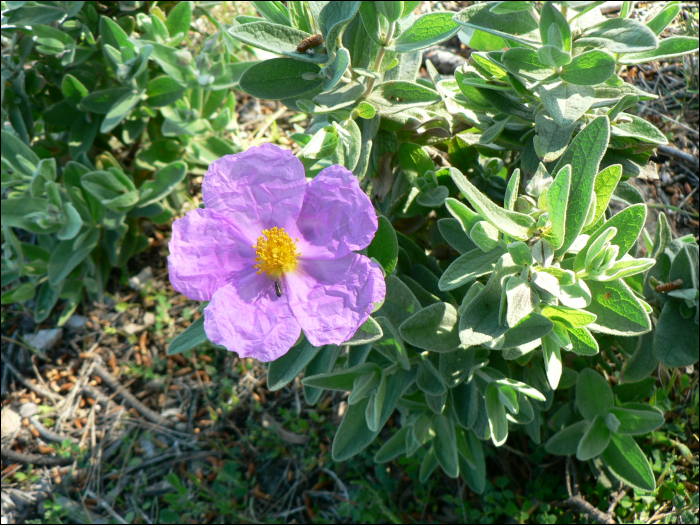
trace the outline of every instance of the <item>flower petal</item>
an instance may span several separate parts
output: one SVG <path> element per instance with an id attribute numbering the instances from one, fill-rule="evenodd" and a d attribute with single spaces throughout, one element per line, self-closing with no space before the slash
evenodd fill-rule
<path id="1" fill-rule="evenodd" d="M 237 352 L 240 357 L 252 357 L 264 362 L 272 361 L 287 353 L 297 340 L 302 330 L 291 311 L 286 293 L 281 297 L 276 296 L 273 282 L 261 275 L 252 274 L 239 281 L 227 284 L 215 292 L 210 303 L 204 310 L 205 318 L 204 326 L 208 337 L 213 343 L 225 346 L 228 350 Z"/>
<path id="2" fill-rule="evenodd" d="M 252 147 L 246 151 L 235 155 L 227 155 L 213 162 L 204 177 L 202 188 L 206 208 L 228 215 L 234 222 L 247 222 L 262 229 L 276 226 L 283 227 L 296 221 L 302 205 L 306 188 L 305 170 L 302 164 L 291 152 L 270 144 L 264 144 L 259 147 Z"/>
<path id="3" fill-rule="evenodd" d="M 342 258 L 333 260 L 302 260 L 297 270 L 285 276 L 286 292 L 289 296 L 290 307 L 308 339 L 313 345 L 340 344 L 350 338 L 361 325 L 366 321 L 373 309 L 373 303 L 381 302 L 387 292 L 382 272 L 378 265 L 365 256 L 353 253 Z"/>
<path id="4" fill-rule="evenodd" d="M 252 247 L 256 239 L 222 215 L 209 209 L 197 209 L 187 213 L 186 216 L 175 221 L 172 226 L 172 235 L 169 245 L 170 254 L 168 260 L 170 279 L 174 289 L 193 299 L 205 301 L 210 300 L 217 289 L 225 285 L 232 276 L 240 272 L 255 273 L 254 264 L 255 252 Z"/>
<path id="5" fill-rule="evenodd" d="M 357 178 L 343 166 L 333 165 L 320 172 L 308 185 L 303 205 L 297 223 L 297 227 L 301 235 L 299 246 L 303 258 L 327 259 L 344 257 L 353 251 L 362 249 L 370 244 L 378 228 L 378 219 L 370 199 L 361 189 Z"/>

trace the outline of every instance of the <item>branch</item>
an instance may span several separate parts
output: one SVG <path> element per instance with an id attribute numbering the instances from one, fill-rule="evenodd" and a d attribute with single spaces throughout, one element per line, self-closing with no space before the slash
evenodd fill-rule
<path id="1" fill-rule="evenodd" d="M 48 456 L 37 454 L 26 454 L 14 451 L 3 447 L 1 450 L 1 457 L 15 463 L 28 464 L 32 464 L 36 466 L 44 466 L 49 467 L 70 465 L 76 460 L 72 457 L 64 457 Z"/>

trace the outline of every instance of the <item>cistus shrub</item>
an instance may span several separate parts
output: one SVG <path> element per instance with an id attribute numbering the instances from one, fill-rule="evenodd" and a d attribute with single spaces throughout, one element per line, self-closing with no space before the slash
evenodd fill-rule
<path id="1" fill-rule="evenodd" d="M 145 2 L 118 2 L 104 6 L 89 2 L 20 2 L 8 4 L 2 20 L 3 55 L 2 70 L 2 208 L 3 244 L 2 267 L 3 304 L 20 303 L 32 308 L 36 323 L 45 320 L 59 300 L 64 300 L 58 324 L 64 324 L 87 293 L 93 299 L 101 299 L 111 267 L 124 268 L 130 258 L 149 246 L 142 223 L 166 224 L 188 199 L 186 173 L 201 174 L 215 158 L 241 150 L 230 130 L 235 129 L 235 98 L 231 90 L 248 64 L 235 58 L 233 44 L 214 35 L 205 35 L 196 58 L 181 46 L 191 30 L 193 3 L 180 2 L 166 16 L 158 6 L 149 11 Z"/>
<path id="2" fill-rule="evenodd" d="M 634 114 L 635 104 L 657 98 L 624 80 L 620 67 L 697 52 L 698 38 L 660 35 L 681 10 L 673 1 L 641 21 L 627 1 L 616 18 L 604 18 L 597 2 L 492 2 L 475 4 L 461 11 L 413 15 L 421 2 L 252 2 L 262 17 L 240 15 L 206 41 L 225 57 L 195 62 L 157 39 L 165 24 L 152 18 L 147 41 L 119 34 L 123 64 L 139 55 L 163 68 L 159 82 L 180 85 L 190 112 L 164 111 L 162 129 L 200 129 L 177 120 L 201 110 L 191 95 L 219 82 L 213 71 L 236 71 L 234 88 L 258 98 L 274 100 L 309 117 L 307 128 L 290 136 L 299 145 L 293 186 L 303 184 L 302 167 L 320 217 L 346 214 L 347 201 L 333 207 L 335 186 L 323 189 L 329 173 L 353 174 L 347 198 L 359 187 L 371 199 L 376 217 L 370 241 L 349 243 L 346 255 L 382 272 L 383 289 L 352 271 L 326 272 L 303 292 L 297 272 L 305 270 L 304 247 L 316 230 L 310 224 L 288 231 L 304 213 L 285 203 L 278 215 L 270 212 L 274 194 L 235 166 L 253 153 L 235 154 L 213 164 L 205 175 L 205 209 L 191 212 L 176 226 L 170 266 L 176 287 L 193 298 L 211 301 L 200 318 L 170 344 L 169 354 L 190 350 L 209 338 L 235 352 L 237 336 L 243 350 L 270 348 L 256 356 L 269 361 L 267 387 L 278 391 L 302 373 L 306 401 L 314 405 L 326 390 L 348 391 L 347 408 L 331 448 L 334 460 L 347 460 L 374 442 L 391 416 L 398 413 L 398 428 L 374 456 L 379 464 L 426 447 L 419 478 L 425 481 L 439 466 L 450 477 L 462 476 L 476 493 L 485 489 L 484 443 L 502 446 L 510 434 L 521 432 L 551 453 L 591 460 L 636 489 L 652 491 L 656 484 L 651 466 L 632 436 L 648 433 L 664 423 L 662 412 L 632 395 L 616 399 L 607 376 L 632 384 L 645 378 L 658 366 L 687 366 L 698 360 L 698 246 L 690 236 L 674 240 L 663 213 L 653 238 L 644 229 L 647 213 L 643 195 L 627 180 L 657 176 L 649 157 L 668 139 L 650 123 Z M 423 51 L 456 35 L 473 49 L 470 59 L 451 76 L 443 76 L 427 61 L 428 78 L 419 78 Z M 226 63 L 228 46 L 252 46 L 279 56 L 241 66 Z M 265 307 L 275 305 L 245 325 L 237 313 Z M 276 260 L 264 244 L 275 241 L 289 255 Z M 199 252 L 211 258 L 210 274 L 192 262 Z M 196 222 L 199 216 L 214 220 L 225 209 L 221 229 Z M 250 287 L 245 280 L 256 264 L 264 274 Z M 241 218 L 257 209 L 265 210 L 256 223 Z M 343 229 L 337 238 L 327 231 L 329 247 L 346 237 Z M 357 306 L 372 308 L 369 317 L 357 314 Z M 334 323 L 340 312 L 350 311 L 341 326 Z M 290 191 L 286 184 L 277 186 L 282 199 Z M 251 163 L 250 173 L 269 171 Z M 611 200 L 625 207 L 615 213 Z M 368 282 L 373 293 L 362 295 Z"/>

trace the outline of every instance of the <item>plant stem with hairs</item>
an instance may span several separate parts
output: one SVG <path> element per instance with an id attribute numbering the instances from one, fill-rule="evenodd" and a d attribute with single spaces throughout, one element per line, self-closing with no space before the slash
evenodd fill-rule
<path id="1" fill-rule="evenodd" d="M 383 45 L 380 49 L 377 55 L 373 69 L 373 71 L 379 73 L 382 62 L 386 52 L 386 46 L 388 46 L 392 40 L 395 30 L 396 22 L 392 22 L 383 40 Z M 365 100 L 371 93 L 375 83 L 376 79 L 373 77 L 368 80 L 366 88 L 359 100 Z"/>

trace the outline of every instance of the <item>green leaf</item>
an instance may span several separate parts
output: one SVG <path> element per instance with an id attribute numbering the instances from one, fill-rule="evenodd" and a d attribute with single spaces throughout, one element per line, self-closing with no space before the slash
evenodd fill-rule
<path id="1" fill-rule="evenodd" d="M 460 472 L 464 477 L 472 491 L 478 494 L 482 494 L 485 490 L 486 478 L 486 470 L 482 444 L 472 431 L 465 432 L 469 449 L 471 451 L 475 467 L 474 469 L 460 453 L 459 457 L 460 467 Z"/>
<path id="2" fill-rule="evenodd" d="M 458 317 L 456 309 L 450 304 L 442 302 L 434 304 L 422 309 L 402 323 L 398 331 L 406 342 L 421 349 L 437 352 L 449 352 L 457 348 L 460 344 L 458 329 Z"/>
<path id="3" fill-rule="evenodd" d="M 479 394 L 474 380 L 468 383 L 463 382 L 455 387 L 450 389 L 453 410 L 458 422 L 463 428 L 467 429 L 472 427 L 476 421 L 478 413 L 478 402 Z"/>
<path id="4" fill-rule="evenodd" d="M 503 53 L 501 60 L 508 71 L 515 75 L 521 76 L 531 80 L 540 81 L 548 78 L 556 73 L 552 67 L 541 62 L 536 51 L 528 48 L 521 47 L 510 49 Z"/>
<path id="5" fill-rule="evenodd" d="M 646 24 L 658 37 L 664 29 L 671 23 L 681 10 L 680 2 L 673 2 L 667 2 L 663 9 L 655 15 L 653 19 L 649 20 Z"/>
<path id="6" fill-rule="evenodd" d="M 620 424 L 616 432 L 620 434 L 629 435 L 639 435 L 654 431 L 662 426 L 665 422 L 663 414 L 658 408 L 649 405 L 632 403 L 627 404 L 619 407 L 614 407 L 609 411 L 619 420 Z"/>
<path id="7" fill-rule="evenodd" d="M 376 370 L 372 373 L 364 374 L 356 378 L 353 383 L 351 392 L 348 398 L 348 405 L 354 405 L 369 395 L 379 385 L 383 377 L 381 370 L 376 374 Z"/>
<path id="8" fill-rule="evenodd" d="M 454 168 L 450 168 L 450 174 L 453 180 L 461 192 L 469 201 L 475 209 L 484 219 L 504 233 L 521 240 L 528 240 L 532 234 L 535 226 L 535 221 L 530 216 L 501 208 L 495 204 L 481 193 L 460 171 Z"/>
<path id="9" fill-rule="evenodd" d="M 426 483 L 430 476 L 438 466 L 438 463 L 436 455 L 434 446 L 431 446 L 426 454 L 423 459 L 420 466 L 419 473 L 419 481 L 422 483 Z"/>
<path id="10" fill-rule="evenodd" d="M 1 143 L 2 159 L 10 165 L 14 171 L 31 176 L 33 175 L 33 168 L 31 171 L 25 162 L 24 164 L 20 159 L 21 156 L 31 165 L 37 166 L 40 161 L 39 157 L 20 139 L 7 131 L 1 130 Z M 7 202 L 3 201 L 3 208 Z"/>
<path id="11" fill-rule="evenodd" d="M 337 41 L 338 41 L 346 27 L 355 16 L 359 9 L 362 2 L 358 1 L 348 1 L 344 2 L 327 2 L 323 7 L 319 15 L 319 26 L 325 40 L 328 51 L 331 54 L 336 52 Z"/>
<path id="12" fill-rule="evenodd" d="M 166 27 L 170 36 L 173 37 L 180 33 L 187 37 L 191 23 L 193 6 L 190 2 L 182 1 L 177 4 L 170 12 L 165 22 Z"/>
<path id="13" fill-rule="evenodd" d="M 413 185 L 418 179 L 423 177 L 429 171 L 434 171 L 435 167 L 433 162 L 422 146 L 408 142 L 404 142 L 399 145 L 398 155 L 400 164 L 404 174 Z"/>
<path id="14" fill-rule="evenodd" d="M 656 487 L 654 475 L 651 467 L 647 459 L 642 451 L 632 437 L 626 435 L 612 434 L 608 448 L 602 453 L 602 459 L 615 476 L 624 482 L 635 488 L 646 491 L 654 491 Z"/>
<path id="15" fill-rule="evenodd" d="M 181 353 L 194 348 L 208 340 L 207 336 L 204 329 L 204 315 L 200 315 L 198 319 L 191 323 L 187 329 L 174 338 L 168 346 L 167 355 L 173 355 Z"/>
<path id="16" fill-rule="evenodd" d="M 40 52 L 47 55 L 56 55 L 75 45 L 74 40 L 66 33 L 60 30 L 50 26 L 32 23 L 32 32 L 35 38 L 37 44 L 36 49 Z"/>
<path id="17" fill-rule="evenodd" d="M 474 225 L 479 221 L 483 219 L 479 214 L 474 212 L 464 204 L 456 199 L 452 198 L 447 198 L 445 201 L 446 208 L 455 219 L 459 221 L 462 226 L 463 231 L 466 233 L 470 232 Z"/>
<path id="18" fill-rule="evenodd" d="M 553 3 L 546 2 L 542 7 L 540 14 L 539 30 L 541 38 L 542 44 L 555 46 L 560 43 L 563 51 L 570 52 L 572 48 L 572 43 L 571 30 L 565 16 L 556 9 Z M 561 42 L 550 42 L 549 37 L 552 25 L 557 28 L 559 37 L 561 38 Z"/>
<path id="19" fill-rule="evenodd" d="M 507 124 L 512 117 L 509 116 L 501 120 L 496 120 L 493 124 L 483 131 L 480 138 L 479 143 L 484 145 L 489 144 L 497 140 L 504 130 Z"/>
<path id="20" fill-rule="evenodd" d="M 59 283 L 58 285 L 54 287 L 48 282 L 44 282 L 39 288 L 36 298 L 36 303 L 34 307 L 34 321 L 37 323 L 41 323 L 48 317 L 59 298 L 59 296 L 64 286 L 64 282 Z"/>
<path id="21" fill-rule="evenodd" d="M 622 280 L 605 282 L 585 281 L 590 289 L 593 299 L 587 310 L 597 316 L 597 321 L 588 326 L 590 330 L 609 334 L 626 336 L 642 334 L 651 330 L 651 324 L 648 313 L 640 301 Z"/>
<path id="22" fill-rule="evenodd" d="M 506 251 L 503 247 L 499 247 L 489 252 L 484 253 L 481 249 L 477 248 L 464 254 L 451 263 L 439 279 L 439 287 L 441 291 L 448 291 L 459 287 L 493 271 L 497 262 Z"/>
<path id="23" fill-rule="evenodd" d="M 610 131 L 609 122 L 606 115 L 595 119 L 576 136 L 558 162 L 555 171 L 568 164 L 572 165 L 571 185 L 569 193 L 569 200 L 566 215 L 566 231 L 564 244 L 555 252 L 557 256 L 565 253 L 578 237 L 585 223 L 593 193 L 595 179 L 600 161 L 607 147 Z"/>
<path id="24" fill-rule="evenodd" d="M 606 425 L 604 416 L 596 415 L 594 419 L 579 442 L 577 449 L 576 456 L 579 461 L 586 461 L 594 458 L 600 455 L 607 447 L 610 441 L 611 431 Z"/>
<path id="25" fill-rule="evenodd" d="M 379 366 L 373 363 L 364 363 L 357 366 L 346 369 L 340 369 L 333 372 L 319 374 L 311 376 L 306 376 L 302 381 L 302 385 L 332 390 L 348 391 L 352 390 L 356 379 L 367 374 L 373 374 L 377 376 L 381 376 L 381 370 Z"/>
<path id="26" fill-rule="evenodd" d="M 409 28 L 400 35 L 388 49 L 402 53 L 425 49 L 451 38 L 458 32 L 461 26 L 457 23 L 453 21 L 453 15 L 449 12 L 432 12 L 424 15 L 418 18 Z"/>
<path id="27" fill-rule="evenodd" d="M 624 365 L 622 373 L 626 383 L 633 383 L 641 381 L 648 377 L 656 368 L 659 363 L 653 352 L 653 343 L 655 332 L 649 332 L 638 337 L 632 356 L 627 359 Z"/>
<path id="28" fill-rule="evenodd" d="M 646 220 L 646 206 L 643 204 L 638 204 L 626 208 L 601 225 L 590 237 L 585 246 L 576 256 L 573 268 L 575 272 L 579 272 L 585 268 L 586 262 L 591 246 L 598 241 L 605 232 L 611 228 L 615 228 L 618 232 L 609 240 L 610 244 L 615 245 L 619 247 L 618 257 L 621 257 L 627 253 L 634 244 L 637 239 Z"/>
<path id="29" fill-rule="evenodd" d="M 485 221 L 479 221 L 474 225 L 469 233 L 469 235 L 473 243 L 480 249 L 485 252 L 490 252 L 499 247 L 500 239 L 499 240 L 500 234 L 499 230 L 487 222 Z"/>
<path id="30" fill-rule="evenodd" d="M 348 50 L 344 48 L 339 48 L 334 60 L 328 68 L 328 70 L 331 74 L 330 78 L 325 78 L 322 85 L 324 91 L 330 91 L 338 84 L 350 64 L 350 55 Z M 360 88 L 359 92 L 363 92 Z"/>
<path id="31" fill-rule="evenodd" d="M 613 125 L 611 130 L 614 137 L 628 137 L 635 138 L 648 143 L 660 145 L 667 145 L 668 141 L 665 135 L 657 128 L 645 119 L 637 116 L 625 113 L 619 113 L 617 120 Z"/>
<path id="32" fill-rule="evenodd" d="M 403 340 L 398 331 L 389 319 L 378 315 L 375 319 L 381 328 L 383 333 L 382 338 L 372 343 L 373 347 L 393 362 L 398 363 L 403 369 L 408 370 L 410 369 L 408 354 Z"/>
<path id="33" fill-rule="evenodd" d="M 599 281 L 607 281 L 629 277 L 641 273 L 654 266 L 656 260 L 649 258 L 642 258 L 636 259 L 626 256 L 627 257 L 614 263 L 610 268 L 601 273 L 596 272 L 595 279 Z"/>
<path id="34" fill-rule="evenodd" d="M 304 337 L 301 342 L 292 347 L 287 353 L 268 364 L 268 388 L 272 391 L 280 390 L 294 379 L 318 353 L 322 347 L 315 347 Z"/>
<path id="35" fill-rule="evenodd" d="M 262 14 L 266 19 L 277 24 L 281 24 L 287 27 L 290 23 L 289 13 L 285 5 L 278 1 L 253 1 L 252 3 L 261 15 Z"/>
<path id="36" fill-rule="evenodd" d="M 191 56 L 187 51 L 178 49 L 154 42 L 147 44 L 153 47 L 150 57 L 157 62 L 164 72 L 178 82 L 184 87 L 191 88 L 196 88 L 200 87 L 193 65 L 193 61 Z"/>
<path id="37" fill-rule="evenodd" d="M 547 193 L 547 204 L 549 216 L 552 226 L 547 238 L 551 242 L 555 249 L 559 249 L 563 245 L 566 235 L 566 221 L 571 183 L 571 165 L 565 165 L 557 174 L 554 181 L 550 186 Z"/>
<path id="38" fill-rule="evenodd" d="M 627 53 L 618 58 L 618 64 L 632 65 L 682 56 L 688 54 L 695 53 L 698 51 L 699 41 L 697 37 L 683 36 L 672 36 L 659 42 L 658 48 L 648 51 L 636 53 Z"/>
<path id="39" fill-rule="evenodd" d="M 61 86 L 64 97 L 75 107 L 79 104 L 84 97 L 88 95 L 88 89 L 76 78 L 69 74 L 67 74 L 63 77 Z"/>
<path id="40" fill-rule="evenodd" d="M 490 342 L 504 334 L 508 327 L 499 323 L 499 312 L 502 289 L 500 281 L 502 277 L 498 268 L 491 276 L 487 284 L 465 308 L 460 318 L 460 339 L 466 346 L 474 346 Z"/>
<path id="41" fill-rule="evenodd" d="M 100 114 L 107 114 L 115 104 L 126 95 L 132 92 L 129 88 L 113 88 L 104 90 L 97 91 L 88 95 L 81 100 L 80 105 L 81 108 L 87 111 Z"/>
<path id="42" fill-rule="evenodd" d="M 463 230 L 460 222 L 456 219 L 438 219 L 438 228 L 444 240 L 461 255 L 471 250 L 475 247 L 469 238 Z"/>
<path id="43" fill-rule="evenodd" d="M 178 161 L 167 166 L 156 172 L 155 176 L 155 180 L 144 182 L 139 189 L 140 198 L 137 206 L 144 206 L 159 201 L 171 193 L 175 188 L 184 178 L 187 172 L 187 166 L 184 162 Z"/>
<path id="44" fill-rule="evenodd" d="M 603 47 L 612 53 L 637 53 L 656 49 L 659 43 L 653 31 L 643 24 L 635 20 L 627 18 L 612 18 L 584 30 L 582 37 L 575 41 L 576 47 Z"/>
<path id="45" fill-rule="evenodd" d="M 546 317 L 533 312 L 525 317 L 515 326 L 509 329 L 505 333 L 505 338 L 503 342 L 502 348 L 512 348 L 525 345 L 546 335 L 552 330 L 553 323 Z"/>
<path id="46" fill-rule="evenodd" d="M 328 373 L 332 371 L 341 350 L 339 346 L 331 344 L 322 347 L 321 349 L 307 365 L 304 371 L 305 376 L 311 376 Z M 304 396 L 307 403 L 313 405 L 317 403 L 323 393 L 324 389 L 306 385 L 304 385 Z"/>
<path id="47" fill-rule="evenodd" d="M 130 91 L 126 93 L 118 100 L 114 104 L 109 110 L 101 124 L 100 129 L 100 133 L 107 133 L 122 122 L 131 112 L 134 107 L 141 101 L 143 92 Z"/>
<path id="48" fill-rule="evenodd" d="M 375 2 L 377 10 L 380 13 L 390 22 L 395 22 L 402 16 L 404 5 L 404 1 L 385 1 L 381 0 Z"/>
<path id="49" fill-rule="evenodd" d="M 608 206 L 611 197 L 622 175 L 622 166 L 618 164 L 607 167 L 596 175 L 594 186 L 594 192 L 596 196 L 596 208 L 594 218 L 592 224 L 595 224 L 603 215 Z"/>
<path id="50" fill-rule="evenodd" d="M 107 207 L 119 211 L 123 207 L 130 207 L 138 201 L 138 194 L 130 178 L 116 168 L 110 168 L 110 171 L 95 171 L 84 174 L 81 178 L 81 186 Z"/>
<path id="51" fill-rule="evenodd" d="M 380 339 L 383 335 L 381 328 L 377 322 L 371 317 L 369 317 L 362 326 L 360 326 L 352 337 L 343 343 L 343 345 L 353 346 L 366 345 Z"/>
<path id="52" fill-rule="evenodd" d="M 360 14 L 363 26 L 370 37 L 378 46 L 383 46 L 384 44 L 382 37 L 382 30 L 375 2 L 371 1 L 363 1 L 360 10 Z"/>
<path id="53" fill-rule="evenodd" d="M 81 243 L 76 247 L 74 239 L 61 241 L 52 252 L 47 271 L 50 285 L 58 286 L 80 263 L 88 257 L 97 244 L 100 236 L 100 231 L 97 229 L 91 229 L 83 239 Z"/>
<path id="54" fill-rule="evenodd" d="M 229 27 L 228 32 L 235 39 L 261 49 L 279 54 L 283 54 L 306 61 L 320 62 L 322 63 L 328 60 L 328 55 L 318 53 L 314 55 L 297 52 L 297 47 L 302 41 L 311 36 L 310 34 L 288 26 L 269 22 L 264 20 Z M 313 72 L 319 72 L 316 68 Z"/>
<path id="55" fill-rule="evenodd" d="M 436 414 L 433 418 L 433 428 L 436 435 L 434 446 L 435 452 L 438 462 L 445 473 L 453 479 L 459 477 L 459 464 L 454 422 L 451 416 L 443 414 Z"/>
<path id="56" fill-rule="evenodd" d="M 308 81 L 301 77 L 306 73 L 318 73 L 320 69 L 316 65 L 288 58 L 278 58 L 258 62 L 248 68 L 242 76 L 239 83 L 241 90 L 255 97 L 266 99 L 279 99 L 297 96 L 313 90 L 322 84 L 323 79 L 319 78 Z"/>
<path id="57" fill-rule="evenodd" d="M 388 377 L 386 392 L 382 408 L 377 431 L 371 431 L 367 426 L 365 413 L 369 402 L 369 397 L 349 406 L 334 438 L 332 449 L 332 456 L 335 461 L 343 461 L 357 454 L 369 445 L 375 438 L 393 412 L 404 387 L 404 374 L 401 370 Z"/>
<path id="58" fill-rule="evenodd" d="M 484 3 L 470 6 L 456 14 L 454 20 L 465 26 L 531 46 L 539 43 L 537 34 L 538 24 L 530 11 L 522 11 L 506 14 L 498 14 L 489 12 L 493 4 Z"/>
<path id="59" fill-rule="evenodd" d="M 371 103 L 381 114 L 392 114 L 406 109 L 423 107 L 432 105 L 442 100 L 439 94 L 433 90 L 418 84 L 406 81 L 398 80 L 383 83 L 375 87 L 367 102 Z"/>
<path id="60" fill-rule="evenodd" d="M 556 455 L 571 455 L 576 454 L 579 443 L 588 428 L 589 424 L 587 421 L 580 421 L 562 429 L 550 438 L 545 445 L 545 449 L 548 453 Z"/>
<path id="61" fill-rule="evenodd" d="M 164 74 L 149 81 L 146 88 L 147 102 L 151 107 L 161 107 L 173 104 L 183 96 L 185 89 L 182 85 L 172 78 Z"/>
<path id="62" fill-rule="evenodd" d="M 697 349 L 699 345 L 699 335 L 698 324 L 691 319 L 685 319 L 680 311 L 681 302 L 672 298 L 665 303 L 659 316 L 653 343 L 653 354 L 663 364 L 668 367 L 674 367 L 689 366 L 698 361 Z"/>
<path id="63" fill-rule="evenodd" d="M 569 84 L 565 82 L 559 82 L 551 84 L 544 85 L 539 88 L 539 94 L 543 104 L 549 114 L 557 125 L 564 128 L 573 125 L 578 119 L 582 117 L 595 101 L 595 91 L 592 87 Z"/>
<path id="64" fill-rule="evenodd" d="M 536 153 L 543 162 L 550 162 L 559 158 L 564 152 L 569 143 L 572 134 L 577 124 L 572 124 L 564 127 L 560 126 L 551 118 L 542 112 L 537 114 L 535 128 L 537 134 L 533 141 Z"/>
<path id="65" fill-rule="evenodd" d="M 590 86 L 603 83 L 613 75 L 615 71 L 615 58 L 610 54 L 601 50 L 590 50 L 574 57 L 570 64 L 563 67 L 560 75 L 563 80 L 571 84 Z"/>
<path id="66" fill-rule="evenodd" d="M 486 389 L 485 397 L 486 405 L 486 411 L 488 418 L 491 434 L 491 438 L 495 446 L 499 447 L 504 444 L 508 436 L 508 422 L 506 418 L 506 413 L 504 405 L 500 402 L 498 386 L 494 383 L 489 383 Z"/>
<path id="67" fill-rule="evenodd" d="M 609 411 L 614 405 L 613 393 L 607 381 L 599 374 L 592 369 L 588 368 L 583 368 L 579 373 L 576 385 L 576 404 L 581 414 L 587 421 L 593 421 L 597 415 L 604 418 Z"/>
<path id="68" fill-rule="evenodd" d="M 568 328 L 568 334 L 573 346 L 571 351 L 580 355 L 594 355 L 598 353 L 599 349 L 597 341 L 592 335 L 587 328 L 582 327 L 580 328 Z"/>
<path id="69" fill-rule="evenodd" d="M 542 310 L 542 315 L 554 320 L 560 321 L 570 328 L 578 328 L 587 326 L 596 320 L 596 316 L 589 312 L 583 310 L 561 306 L 556 306 L 546 305 Z"/>
<path id="70" fill-rule="evenodd" d="M 380 448 L 375 455 L 374 458 L 375 463 L 382 464 L 390 461 L 406 453 L 406 439 L 411 427 L 407 426 L 404 426 L 391 436 Z"/>
<path id="71" fill-rule="evenodd" d="M 372 315 L 376 316 L 384 316 L 388 318 L 394 326 L 399 326 L 407 319 L 421 309 L 420 303 L 408 287 L 397 277 L 393 275 L 389 275 L 386 279 L 386 294 L 384 302 L 381 308 Z"/>
<path id="72" fill-rule="evenodd" d="M 540 62 L 545 65 L 551 68 L 559 68 L 568 64 L 572 61 L 571 54 L 562 50 L 555 46 L 547 45 L 537 50 L 537 55 Z"/>

